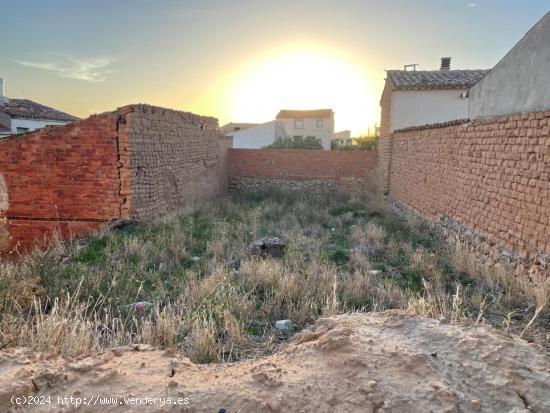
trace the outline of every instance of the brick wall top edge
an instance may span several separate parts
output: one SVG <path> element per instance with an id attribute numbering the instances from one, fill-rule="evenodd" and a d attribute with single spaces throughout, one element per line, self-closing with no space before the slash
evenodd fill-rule
<path id="1" fill-rule="evenodd" d="M 131 112 L 138 112 L 143 114 L 152 113 L 158 114 L 159 110 L 166 113 L 179 116 L 187 119 L 198 120 L 207 123 L 218 125 L 218 119 L 214 117 L 210 116 L 206 116 L 195 114 L 191 112 L 158 106 L 139 103 L 137 104 L 132 104 L 123 106 L 118 108 L 117 111 L 120 114 L 127 114 Z"/>
<path id="2" fill-rule="evenodd" d="M 466 126 L 474 126 L 488 124 L 499 123 L 509 121 L 517 121 L 535 119 L 539 119 L 550 118 L 550 111 L 543 111 L 539 112 L 534 112 L 519 114 L 513 114 L 495 117 L 475 119 L 476 120 L 464 119 L 460 119 L 447 122 L 423 125 L 399 129 L 394 131 L 394 133 L 403 133 L 413 131 L 417 131 L 442 128 L 464 124 L 469 124 Z"/>
<path id="3" fill-rule="evenodd" d="M 320 154 L 322 155 L 331 156 L 330 154 L 341 154 L 345 155 L 358 156 L 371 154 L 375 154 L 378 152 L 374 150 L 336 150 L 326 151 L 322 150 L 300 149 L 258 149 L 236 148 L 229 148 L 229 151 L 240 153 L 248 152 L 261 154 L 260 153 L 274 154 L 278 153 L 295 154 L 309 154 L 313 156 Z"/>
<path id="4" fill-rule="evenodd" d="M 78 120 L 77 121 L 60 126 L 49 125 L 43 128 L 28 132 L 8 136 L 0 139 L 0 145 L 16 141 L 20 141 L 33 138 L 39 136 L 46 136 L 54 134 L 62 135 L 66 131 L 84 126 L 90 123 L 108 118 L 112 118 L 111 120 L 115 121 L 115 112 L 102 112 L 104 113 L 91 115 L 87 118 Z"/>
<path id="5" fill-rule="evenodd" d="M 400 133 L 412 131 L 423 130 L 431 129 L 442 128 L 464 124 L 471 121 L 468 119 L 459 119 L 455 120 L 441 123 L 430 124 L 418 126 L 409 127 L 395 130 L 394 133 Z"/>
<path id="6" fill-rule="evenodd" d="M 65 130 L 85 125 L 91 122 L 110 117 L 114 120 L 117 115 L 124 115 L 134 111 L 138 111 L 142 113 L 152 113 L 158 111 L 163 111 L 183 117 L 189 121 L 203 123 L 209 125 L 213 128 L 218 128 L 218 119 L 210 116 L 203 116 L 187 112 L 163 107 L 144 104 L 130 104 L 118 108 L 114 111 L 108 111 L 97 114 L 93 114 L 86 118 L 61 126 L 49 126 L 33 131 L 21 134 L 11 135 L 0 139 L 0 144 L 6 144 L 10 142 L 28 139 L 39 134 L 59 133 Z"/>

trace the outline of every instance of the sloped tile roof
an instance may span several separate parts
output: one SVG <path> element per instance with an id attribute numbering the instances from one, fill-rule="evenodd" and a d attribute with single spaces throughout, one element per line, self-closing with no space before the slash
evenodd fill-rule
<path id="1" fill-rule="evenodd" d="M 469 88 L 486 76 L 489 70 L 452 70 L 420 71 L 389 70 L 387 73 L 387 77 L 392 84 L 394 89 L 399 90 L 415 90 L 438 89 L 458 89 Z"/>
<path id="2" fill-rule="evenodd" d="M 281 110 L 276 117 L 277 119 L 284 118 L 329 118 L 333 116 L 334 112 L 330 109 L 318 109 L 316 110 Z"/>
<path id="3" fill-rule="evenodd" d="M 71 122 L 79 119 L 76 117 L 49 107 L 32 101 L 27 99 L 12 99 L 10 98 L 8 102 L 0 106 L 0 111 L 6 114 L 12 118 L 29 119 L 51 120 Z"/>

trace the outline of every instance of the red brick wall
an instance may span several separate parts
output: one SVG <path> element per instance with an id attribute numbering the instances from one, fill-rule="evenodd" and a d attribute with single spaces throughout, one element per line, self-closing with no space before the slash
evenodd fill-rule
<path id="1" fill-rule="evenodd" d="M 216 119 L 179 111 L 145 105 L 130 105 L 113 112 L 105 113 L 62 127 L 50 127 L 31 133 L 0 139 L 0 253 L 25 252 L 35 245 L 57 236 L 63 239 L 84 234 L 117 219 L 149 219 L 193 202 L 224 193 L 228 191 L 227 150 L 232 141 L 220 136 Z"/>
<path id="2" fill-rule="evenodd" d="M 393 140 L 393 135 L 388 135 L 379 137 L 378 148 L 378 163 L 377 167 L 378 177 L 380 179 L 381 185 L 383 190 L 386 195 L 389 193 L 389 180 L 391 169 L 392 164 L 391 160 Z"/>
<path id="3" fill-rule="evenodd" d="M 376 151 L 341 151 L 270 149 L 260 150 L 252 149 L 229 149 L 229 168 L 231 180 L 241 177 L 246 177 L 295 181 L 307 180 L 333 181 L 349 187 L 357 179 L 365 178 L 376 166 Z"/>
<path id="4" fill-rule="evenodd" d="M 106 113 L 62 127 L 50 127 L 31 133 L 0 139 L 0 169 L 7 191 L 7 208 L 0 208 L 0 233 L 4 238 L 0 245 L 9 250 L 16 247 L 23 252 L 33 244 L 60 232 L 62 237 L 77 235 L 97 227 L 114 218 L 120 218 L 120 187 L 117 160 L 116 116 L 112 113 Z"/>
<path id="5" fill-rule="evenodd" d="M 418 129 L 394 133 L 391 156 L 380 158 L 383 169 L 391 162 L 387 184 L 391 197 L 408 206 L 425 217 L 436 221 L 445 216 L 519 257 L 529 260 L 550 256 L 550 112 L 496 118 L 447 127 Z M 381 147 L 388 147 L 391 137 L 381 141 Z"/>
<path id="6" fill-rule="evenodd" d="M 393 89 L 391 82 L 387 78 L 380 103 L 381 107 L 380 133 L 381 136 L 386 136 L 390 134 L 391 128 L 391 97 Z"/>

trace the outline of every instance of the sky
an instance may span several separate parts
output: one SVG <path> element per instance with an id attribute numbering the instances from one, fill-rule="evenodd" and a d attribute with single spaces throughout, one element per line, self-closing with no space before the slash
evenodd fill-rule
<path id="1" fill-rule="evenodd" d="M 221 122 L 264 122 L 272 120 L 280 109 L 302 109 L 333 108 L 337 130 L 350 129 L 357 136 L 380 120 L 379 100 L 383 89 L 386 69 L 400 69 L 406 64 L 419 64 L 419 70 L 438 70 L 441 56 L 452 56 L 452 67 L 458 69 L 492 68 L 550 8 L 550 0 L 260 0 L 202 1 L 170 0 L 0 0 L 0 77 L 6 78 L 5 91 L 8 97 L 30 99 L 81 117 L 110 110 L 132 103 L 148 103 L 217 117 Z"/>

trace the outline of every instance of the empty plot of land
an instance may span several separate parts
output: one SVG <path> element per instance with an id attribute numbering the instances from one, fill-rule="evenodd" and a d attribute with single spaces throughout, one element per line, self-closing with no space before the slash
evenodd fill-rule
<path id="1" fill-rule="evenodd" d="M 543 412 L 547 402 L 538 395 L 548 383 L 548 356 L 539 348 L 511 335 L 490 336 L 487 325 L 549 347 L 547 302 L 550 281 L 521 279 L 502 267 L 484 265 L 468 252 L 449 248 L 426 221 L 408 221 L 384 206 L 375 188 L 369 186 L 353 195 L 335 190 L 292 191 L 269 188 L 261 192 L 241 192 L 153 222 L 102 231 L 88 238 L 61 243 L 0 266 L 0 345 L 5 351 L 0 369 L 5 369 L 5 378 L 17 373 L 23 394 L 42 394 L 53 385 L 52 393 L 119 386 L 120 377 L 128 375 L 128 383 L 117 394 L 128 395 L 128 389 L 144 385 L 133 374 L 158 375 L 160 385 L 148 385 L 153 393 L 185 386 L 179 375 L 172 385 L 164 377 L 169 355 L 187 368 L 188 388 L 202 408 L 224 408 L 222 401 L 253 411 L 261 406 L 254 389 L 278 389 L 269 406 L 286 410 L 285 397 L 307 412 L 309 406 L 344 411 L 363 402 L 371 408 L 412 406 L 410 411 L 426 411 L 425 406 L 439 406 L 444 411 L 473 410 L 481 406 L 535 406 Z M 66 369 L 88 356 L 87 363 L 107 357 L 91 376 L 86 369 L 52 379 L 46 385 L 28 386 L 44 380 L 40 368 L 23 368 L 28 359 L 49 371 Z M 152 352 L 142 355 L 123 351 L 121 358 L 94 356 L 119 346 L 148 345 L 168 353 Z M 318 319 L 352 312 L 371 313 L 322 322 L 288 344 L 295 334 L 313 325 Z M 495 391 L 497 381 L 485 382 L 484 368 L 501 376 L 508 387 Z M 522 365 L 532 355 L 535 374 L 509 373 Z M 192 363 L 232 362 L 250 360 L 234 367 L 199 367 Z M 401 315 L 376 315 L 387 309 L 400 309 L 408 314 L 429 317 L 433 321 Z M 242 404 L 224 392 L 243 392 Z M 275 327 L 277 320 L 290 320 L 283 331 Z M 406 396 L 400 397 L 391 386 L 403 386 Z M 139 360 L 146 363 L 137 370 L 126 371 Z M 4 395 L 16 390 L 8 378 Z M 211 398 L 214 387 L 224 389 L 218 398 Z M 229 383 L 233 379 L 240 383 L 241 389 Z M 49 354 L 56 360 L 48 367 Z"/>
<path id="2" fill-rule="evenodd" d="M 290 335 L 321 317 L 353 311 L 407 310 L 412 313 L 456 322 L 488 323 L 548 346 L 548 316 L 544 301 L 548 294 L 548 279 L 534 284 L 506 272 L 504 268 L 483 266 L 465 251 L 448 250 L 439 236 L 423 221 L 408 222 L 391 211 L 382 207 L 373 190 L 354 196 L 341 192 L 281 191 L 274 188 L 268 191 L 239 193 L 149 224 L 132 226 L 98 233 L 88 239 L 60 244 L 44 252 L 37 251 L 18 263 L 5 263 L 0 266 L 0 300 L 3 304 L 0 321 L 0 346 L 29 346 L 37 350 L 73 356 L 128 344 L 143 343 L 178 350 L 197 362 L 233 361 L 271 352 Z M 278 237 L 285 245 L 283 253 L 275 256 L 253 254 L 249 248 L 250 243 L 267 236 Z M 273 324 L 280 319 L 291 319 L 295 330 L 279 332 Z M 527 330 L 523 330 L 538 310 L 537 317 Z"/>

